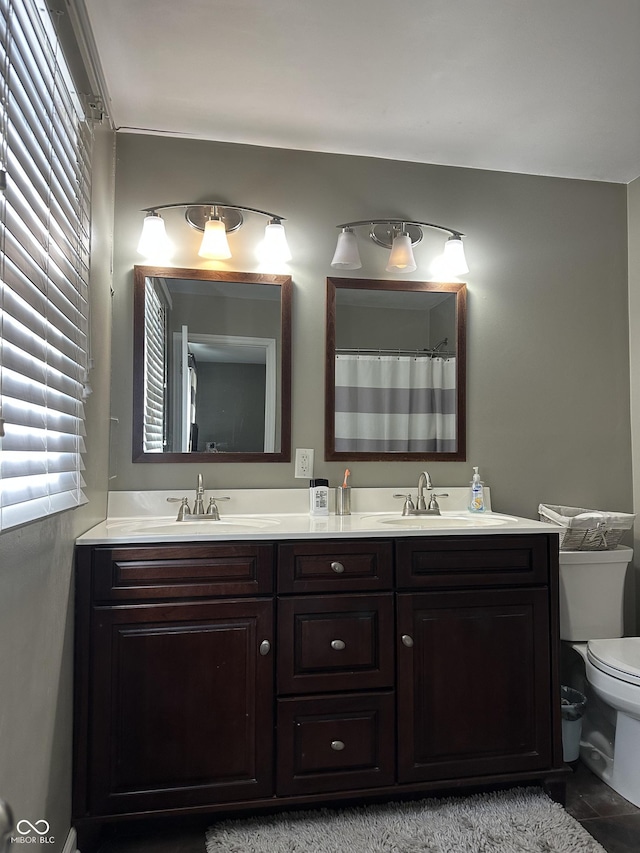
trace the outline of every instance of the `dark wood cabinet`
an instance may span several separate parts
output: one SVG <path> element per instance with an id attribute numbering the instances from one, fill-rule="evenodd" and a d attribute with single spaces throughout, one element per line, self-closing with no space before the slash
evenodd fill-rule
<path id="1" fill-rule="evenodd" d="M 374 789 L 395 784 L 395 625 L 393 585 L 393 543 L 388 540 L 357 540 L 353 541 L 318 541 L 283 543 L 278 546 L 277 677 L 278 706 L 277 769 L 277 791 L 279 796 L 334 795 L 356 790 Z"/>
<path id="2" fill-rule="evenodd" d="M 103 822 L 151 816 L 266 809 L 484 786 L 544 782 L 561 797 L 564 777 L 560 730 L 557 604 L 557 540 L 552 534 L 441 536 L 296 541 L 78 547 L 77 560 L 74 818 L 83 851 L 91 853 L 91 835 Z"/>
<path id="3" fill-rule="evenodd" d="M 89 745 L 94 769 L 91 775 L 89 808 L 105 814 L 167 808 L 270 795 L 272 788 L 273 720 L 273 658 L 259 654 L 262 641 L 273 642 L 271 601 L 225 601 L 100 608 L 96 611 L 92 629 L 93 666 L 89 685 L 95 707 Z"/>
<path id="4" fill-rule="evenodd" d="M 552 536 L 494 535 L 483 537 L 435 537 L 397 541 L 397 634 L 398 782 L 497 777 L 503 774 L 525 773 L 561 766 L 558 731 L 559 713 L 557 594 L 557 542 Z"/>
<path id="5" fill-rule="evenodd" d="M 273 545 L 179 545 L 78 549 L 77 594 L 74 811 L 78 818 L 162 811 L 270 796 L 273 792 L 274 718 L 274 654 Z"/>
<path id="6" fill-rule="evenodd" d="M 549 701 L 551 683 L 549 675 L 549 622 L 546 590 L 525 588 L 521 589 L 419 593 L 398 594 L 398 629 L 402 639 L 398 646 L 398 781 L 410 782 L 428 779 L 451 779 L 530 770 L 550 766 L 552 735 Z"/>

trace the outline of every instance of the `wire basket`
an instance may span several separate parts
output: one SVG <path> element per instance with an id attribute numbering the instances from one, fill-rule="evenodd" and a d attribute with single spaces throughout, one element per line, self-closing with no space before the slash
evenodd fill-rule
<path id="1" fill-rule="evenodd" d="M 635 514 L 607 512 L 579 508 L 540 504 L 538 510 L 540 521 L 559 525 L 563 529 L 560 533 L 560 551 L 584 551 L 613 550 L 618 546 L 625 532 L 631 529 L 635 519 Z"/>

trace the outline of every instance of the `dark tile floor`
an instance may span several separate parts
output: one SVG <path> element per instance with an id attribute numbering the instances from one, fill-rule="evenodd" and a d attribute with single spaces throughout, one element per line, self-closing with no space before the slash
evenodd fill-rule
<path id="1" fill-rule="evenodd" d="M 598 778 L 581 762 L 577 762 L 567 784 L 566 809 L 591 835 L 595 837 L 608 853 L 640 853 L 640 809 L 623 798 Z"/>
<path id="2" fill-rule="evenodd" d="M 640 810 L 619 795 L 594 775 L 582 763 L 578 762 L 573 766 L 573 774 L 568 778 L 566 809 L 610 853 L 640 853 Z M 98 853 L 205 853 L 205 832 L 209 822 L 205 817 L 179 824 L 149 824 L 137 829 L 120 830 L 105 838 Z"/>

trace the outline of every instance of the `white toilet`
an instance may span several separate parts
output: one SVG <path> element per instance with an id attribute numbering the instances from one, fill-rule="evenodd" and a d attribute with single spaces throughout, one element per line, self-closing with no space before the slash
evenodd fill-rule
<path id="1" fill-rule="evenodd" d="M 610 551 L 560 551 L 560 635 L 578 654 L 584 665 L 585 684 L 577 687 L 586 691 L 587 704 L 582 723 L 580 754 L 582 761 L 611 787 L 632 803 L 640 807 L 640 637 L 623 637 L 623 607 L 625 574 L 634 551 L 624 545 Z"/>

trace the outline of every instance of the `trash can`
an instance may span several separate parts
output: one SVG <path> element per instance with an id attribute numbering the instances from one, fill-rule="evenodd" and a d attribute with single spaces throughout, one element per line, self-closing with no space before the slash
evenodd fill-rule
<path id="1" fill-rule="evenodd" d="M 568 762 L 576 761 L 579 757 L 581 733 L 582 729 L 582 718 L 586 705 L 586 697 L 577 690 L 561 685 L 562 742 L 563 746 L 563 761 Z"/>

